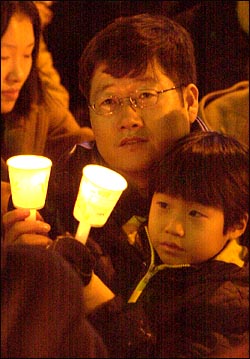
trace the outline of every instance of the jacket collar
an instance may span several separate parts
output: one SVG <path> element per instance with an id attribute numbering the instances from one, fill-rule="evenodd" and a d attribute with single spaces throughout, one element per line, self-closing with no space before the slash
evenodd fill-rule
<path id="1" fill-rule="evenodd" d="M 217 261 L 222 261 L 227 263 L 231 263 L 236 265 L 240 267 L 244 267 L 245 260 L 248 254 L 248 248 L 239 244 L 239 237 L 238 239 L 234 239 L 228 242 L 228 243 L 224 249 L 213 259 Z"/>

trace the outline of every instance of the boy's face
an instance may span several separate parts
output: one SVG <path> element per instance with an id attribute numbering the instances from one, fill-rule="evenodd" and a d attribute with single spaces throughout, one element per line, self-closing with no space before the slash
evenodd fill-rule
<path id="1" fill-rule="evenodd" d="M 231 231 L 223 235 L 224 219 L 224 215 L 222 211 L 215 208 L 202 205 L 196 202 L 188 202 L 183 200 L 179 197 L 173 197 L 163 193 L 155 193 L 153 197 L 150 210 L 148 227 L 149 233 L 153 246 L 164 264 L 191 264 L 200 263 L 209 259 L 216 255 L 224 246 L 231 237 Z"/>
<path id="2" fill-rule="evenodd" d="M 96 142 L 99 152 L 109 166 L 128 177 L 130 176 L 135 177 L 141 172 L 148 171 L 153 164 L 160 159 L 170 144 L 190 132 L 190 125 L 195 119 L 197 114 L 198 96 L 198 91 L 195 85 L 190 85 L 183 88 L 183 103 L 179 90 L 172 90 L 159 95 L 157 104 L 153 106 L 142 109 L 129 105 L 129 100 L 126 100 L 120 110 L 110 115 L 99 115 L 90 109 L 90 119 Z M 109 105 L 109 101 L 110 96 L 117 96 L 120 98 L 132 97 L 136 90 L 142 91 L 151 89 L 158 91 L 171 88 L 178 85 L 173 83 L 173 81 L 163 73 L 159 65 L 156 63 L 154 69 L 149 66 L 145 74 L 135 78 L 124 77 L 122 78 L 115 78 L 105 72 L 105 66 L 101 65 L 97 68 L 91 81 L 90 98 L 90 104 L 95 104 L 100 102 Z"/>

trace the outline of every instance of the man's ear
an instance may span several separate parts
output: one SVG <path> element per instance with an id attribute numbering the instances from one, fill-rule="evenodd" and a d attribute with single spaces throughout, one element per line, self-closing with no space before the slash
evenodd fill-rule
<path id="1" fill-rule="evenodd" d="M 198 104 L 199 91 L 195 84 L 191 83 L 186 86 L 183 92 L 184 103 L 185 103 L 186 110 L 188 114 L 190 123 L 193 123 L 195 120 L 197 116 L 198 112 L 198 108 L 199 102 Z"/>
<path id="2" fill-rule="evenodd" d="M 242 218 L 239 223 L 235 224 L 232 228 L 228 230 L 228 234 L 230 239 L 234 239 L 238 238 L 245 232 L 249 218 L 249 214 L 247 213 L 246 212 Z"/>

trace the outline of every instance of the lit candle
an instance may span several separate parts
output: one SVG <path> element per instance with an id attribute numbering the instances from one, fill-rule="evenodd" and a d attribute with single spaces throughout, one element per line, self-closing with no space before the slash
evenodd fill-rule
<path id="1" fill-rule="evenodd" d="M 10 158 L 7 160 L 13 205 L 17 208 L 21 208 L 30 209 L 30 215 L 27 219 L 36 220 L 36 210 L 43 208 L 45 204 L 45 202 L 52 163 L 50 159 L 44 156 L 30 155 L 19 155 Z"/>
<path id="2" fill-rule="evenodd" d="M 127 182 L 123 176 L 112 170 L 99 165 L 88 165 L 83 168 L 83 173 L 73 213 L 75 218 L 80 222 L 76 234 L 75 238 L 85 244 L 91 227 L 101 227 L 105 224 L 111 213 L 122 193 L 127 188 Z"/>

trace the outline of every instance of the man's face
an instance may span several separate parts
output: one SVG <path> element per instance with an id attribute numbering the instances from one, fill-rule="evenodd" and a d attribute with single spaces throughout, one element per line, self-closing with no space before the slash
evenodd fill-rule
<path id="1" fill-rule="evenodd" d="M 137 107 L 133 107 L 127 98 L 119 110 L 111 115 L 101 115 L 90 109 L 90 120 L 95 137 L 98 150 L 108 165 L 122 174 L 132 177 L 149 170 L 153 164 L 161 159 L 169 145 L 190 131 L 190 124 L 194 121 L 197 114 L 198 91 L 194 84 L 180 90 L 173 90 L 160 94 L 158 98 L 157 103 L 153 106 L 141 109 Z M 162 71 L 159 65 L 155 64 L 154 70 L 150 66 L 144 75 L 134 78 L 125 77 L 121 78 L 115 78 L 104 72 L 105 66 L 101 65 L 97 68 L 91 81 L 90 100 L 91 105 L 99 103 L 100 98 L 104 99 L 108 99 L 112 96 L 117 96 L 121 98 L 133 97 L 135 91 L 155 90 L 158 91 L 171 88 L 179 85 L 173 83 Z M 105 101 L 109 106 L 109 100 Z M 182 95 L 180 91 L 183 91 L 183 100 Z"/>

